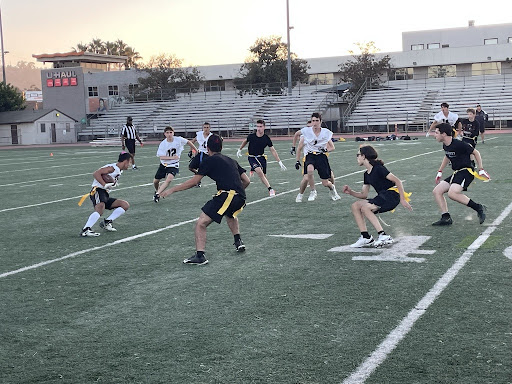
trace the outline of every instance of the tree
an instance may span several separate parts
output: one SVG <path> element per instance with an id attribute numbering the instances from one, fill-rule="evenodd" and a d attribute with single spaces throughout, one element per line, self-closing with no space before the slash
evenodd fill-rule
<path id="1" fill-rule="evenodd" d="M 114 42 L 107 41 L 103 41 L 98 38 L 94 38 L 91 42 L 87 44 L 79 43 L 74 47 L 72 48 L 74 52 L 90 52 L 100 54 L 107 54 L 112 55 L 127 56 L 127 59 L 125 63 L 125 68 L 137 68 L 137 61 L 143 58 L 139 54 L 134 48 L 129 46 L 121 40 L 119 39 Z"/>
<path id="2" fill-rule="evenodd" d="M 145 72 L 147 76 L 138 78 L 139 86 L 138 93 L 147 95 L 151 98 L 157 98 L 172 99 L 176 97 L 176 93 L 185 93 L 196 92 L 199 88 L 203 79 L 199 71 L 196 67 L 186 68 L 182 68 L 182 60 L 171 54 L 161 54 L 156 56 L 152 56 L 148 63 L 141 66 L 140 69 Z"/>
<path id="3" fill-rule="evenodd" d="M 345 63 L 339 65 L 340 68 L 341 80 L 345 82 L 351 83 L 350 93 L 354 94 L 360 89 L 364 82 L 368 80 L 368 86 L 374 87 L 378 87 L 383 83 L 381 76 L 388 73 L 391 68 L 390 62 L 391 58 L 388 54 L 379 60 L 375 57 L 375 53 L 379 50 L 375 47 L 375 43 L 372 41 L 365 44 L 361 43 L 356 44 L 360 50 L 360 54 L 356 54 L 352 51 L 348 52 L 353 56 L 354 60 L 350 60 Z"/>
<path id="4" fill-rule="evenodd" d="M 251 54 L 240 68 L 240 76 L 234 79 L 234 83 L 241 93 L 282 94 L 288 85 L 287 80 L 287 56 L 288 52 L 286 43 L 282 42 L 280 36 L 271 36 L 266 38 L 259 38 L 249 50 Z M 297 58 L 297 54 L 291 53 L 292 86 L 295 86 L 299 82 L 307 82 L 308 76 L 307 72 L 309 66 L 306 60 Z"/>
<path id="5" fill-rule="evenodd" d="M 22 93 L 16 88 L 10 84 L 6 84 L 2 81 L 0 84 L 0 112 L 13 111 L 22 110 L 25 108 L 25 104 Z"/>

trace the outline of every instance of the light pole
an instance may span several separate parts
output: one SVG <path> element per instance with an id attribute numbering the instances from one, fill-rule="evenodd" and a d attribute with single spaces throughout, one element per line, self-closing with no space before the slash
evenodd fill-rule
<path id="1" fill-rule="evenodd" d="M 294 27 L 290 27 L 289 18 L 289 0 L 286 0 L 287 20 L 287 49 L 288 53 L 287 58 L 287 65 L 288 95 L 292 95 L 292 82 L 291 63 L 290 42 L 290 30 Z"/>
<path id="2" fill-rule="evenodd" d="M 5 64 L 5 55 L 3 41 L 2 21 L 1 16 L 1 7 L 0 9 L 0 43 L 1 53 L 2 65 L 3 83 L 6 84 Z"/>

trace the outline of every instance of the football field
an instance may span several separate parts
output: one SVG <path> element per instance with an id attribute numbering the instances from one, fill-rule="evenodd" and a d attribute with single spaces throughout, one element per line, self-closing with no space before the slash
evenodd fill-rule
<path id="1" fill-rule="evenodd" d="M 473 181 L 466 195 L 487 207 L 487 219 L 481 226 L 474 211 L 448 199 L 448 205 L 454 224 L 448 227 L 431 227 L 440 215 L 432 194 L 435 177 L 443 156 L 442 146 L 431 137 L 416 140 L 371 142 L 390 171 L 402 180 L 411 197 L 412 213 L 399 205 L 394 213 L 381 214 L 385 230 L 396 242 L 385 248 L 350 249 L 360 235 L 349 207 L 356 199 L 345 194 L 340 201 L 332 202 L 327 189 L 318 184 L 318 198 L 312 202 L 295 202 L 301 175 L 294 167 L 295 159 L 289 154 L 291 140 L 273 142 L 288 171 L 282 171 L 268 150 L 268 179 L 278 195 L 271 198 L 255 174 L 247 190 L 247 206 L 239 217 L 242 238 L 248 250 L 237 254 L 227 223 L 209 225 L 206 254 L 210 264 L 203 266 L 183 265 L 182 260 L 194 254 L 194 225 L 203 204 L 216 192 L 214 181 L 204 177 L 202 187 L 179 192 L 154 204 L 152 180 L 157 169 L 156 144 L 137 148 L 137 170 L 125 170 L 111 196 L 129 201 L 130 209 L 113 224 L 118 232 L 104 232 L 95 224 L 100 237 L 82 238 L 79 234 L 93 208 L 89 198 L 80 208 L 77 204 L 81 196 L 89 191 L 94 170 L 117 159 L 120 148 L 63 147 L 0 150 L 0 383 L 361 383 L 376 384 L 465 383 L 512 383 L 512 182 L 511 161 L 512 135 L 486 133 L 486 143 L 477 145 L 492 182 Z M 360 191 L 365 170 L 356 164 L 359 141 L 335 142 L 336 149 L 329 157 L 339 193 L 344 184 Z M 185 151 L 175 185 L 191 177 Z M 240 142 L 225 142 L 223 153 L 234 158 Z M 237 160 L 249 170 L 246 157 Z"/>

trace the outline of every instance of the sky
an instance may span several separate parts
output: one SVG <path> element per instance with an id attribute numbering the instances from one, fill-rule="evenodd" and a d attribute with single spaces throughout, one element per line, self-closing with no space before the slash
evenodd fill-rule
<path id="1" fill-rule="evenodd" d="M 68 52 L 78 43 L 89 43 L 94 37 L 111 42 L 120 39 L 137 50 L 146 62 L 151 56 L 163 53 L 176 55 L 187 66 L 243 63 L 249 54 L 249 49 L 257 38 L 278 35 L 286 43 L 286 0 L 108 0 L 88 2 L 84 0 L 0 0 L 5 51 L 10 51 L 5 57 L 6 65 L 15 65 L 19 61 L 35 62 L 31 54 Z M 466 1 L 456 0 L 429 2 L 412 0 L 364 1 L 334 0 L 289 0 L 291 35 L 291 50 L 301 58 L 327 57 L 348 55 L 349 50 L 357 50 L 355 43 L 374 42 L 381 52 L 400 52 L 402 32 L 446 28 L 466 27 L 469 20 L 475 20 L 475 25 L 499 24 L 512 22 L 508 0 Z"/>

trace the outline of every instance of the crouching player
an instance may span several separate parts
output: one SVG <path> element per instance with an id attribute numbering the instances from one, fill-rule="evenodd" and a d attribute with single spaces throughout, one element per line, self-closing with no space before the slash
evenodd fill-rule
<path id="1" fill-rule="evenodd" d="M 131 163 L 133 158 L 131 154 L 127 152 L 123 152 L 119 155 L 117 163 L 108 164 L 97 170 L 93 173 L 94 179 L 92 185 L 92 190 L 87 194 L 82 197 L 78 204 L 80 207 L 85 200 L 89 195 L 94 207 L 94 211 L 89 217 L 80 235 L 83 237 L 93 237 L 101 235 L 91 229 L 106 209 L 114 211 L 107 218 L 100 222 L 100 227 L 107 231 L 113 232 L 117 230 L 112 226 L 112 222 L 126 212 L 129 207 L 128 201 L 112 198 L 109 194 L 110 190 L 117 185 L 118 180 L 123 171 L 128 169 Z"/>
<path id="2" fill-rule="evenodd" d="M 362 190 L 361 192 L 354 192 L 348 185 L 343 186 L 343 193 L 351 195 L 360 199 L 351 205 L 353 215 L 361 233 L 360 238 L 350 247 L 357 248 L 373 245 L 379 247 L 393 243 L 392 237 L 385 233 L 376 214 L 394 210 L 400 203 L 411 212 L 412 208 L 409 203 L 409 195 L 404 192 L 402 182 L 385 167 L 383 161 L 379 159 L 376 150 L 371 146 L 366 146 L 361 146 L 356 156 L 358 165 L 366 168 Z M 366 225 L 365 218 L 373 225 L 379 236 L 377 241 L 368 233 Z M 370 186 L 373 186 L 377 193 L 376 197 L 367 200 Z"/>

